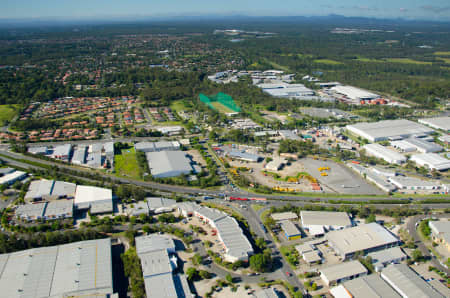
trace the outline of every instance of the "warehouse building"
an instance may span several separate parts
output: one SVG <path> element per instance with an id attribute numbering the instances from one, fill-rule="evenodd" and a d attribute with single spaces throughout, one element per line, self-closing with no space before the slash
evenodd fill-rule
<path id="1" fill-rule="evenodd" d="M 73 217 L 73 200 L 72 199 L 68 200 L 60 200 L 56 201 L 33 204 L 27 204 L 18 206 L 15 212 L 16 217 L 24 220 L 31 221 L 40 219 L 49 220 L 58 219 L 69 218 Z"/>
<path id="2" fill-rule="evenodd" d="M 302 84 L 290 84 L 282 82 L 277 83 L 268 83 L 258 84 L 257 86 L 263 90 L 263 92 L 267 93 L 272 96 L 276 97 L 296 99 L 302 99 L 311 97 L 315 95 L 313 90 L 306 87 Z"/>
<path id="3" fill-rule="evenodd" d="M 31 297 L 75 297 L 79 296 L 110 297 L 113 293 L 112 261 L 111 254 L 111 239 L 104 239 L 76 242 L 63 245 L 37 248 L 6 254 L 0 255 L 0 282 L 1 296 L 10 298 Z"/>
<path id="4" fill-rule="evenodd" d="M 227 152 L 227 155 L 232 158 L 235 159 L 250 162 L 258 162 L 262 160 L 263 158 L 260 156 L 256 154 L 249 153 L 245 151 L 232 150 L 229 152 Z"/>
<path id="5" fill-rule="evenodd" d="M 390 264 L 395 263 L 399 263 L 407 259 L 407 255 L 404 253 L 400 247 L 394 247 L 375 252 L 369 253 L 368 256 L 371 257 L 373 266 L 377 272 L 381 271 L 384 267 Z"/>
<path id="6" fill-rule="evenodd" d="M 5 184 L 10 185 L 16 182 L 16 181 L 20 181 L 26 178 L 27 177 L 27 173 L 22 171 L 15 171 L 8 173 L 0 177 L 0 185 L 4 185 Z"/>
<path id="7" fill-rule="evenodd" d="M 355 134 L 372 142 L 376 142 L 386 140 L 396 140 L 408 138 L 412 136 L 417 136 L 415 137 L 423 136 L 431 134 L 434 130 L 418 123 L 403 119 L 397 120 L 385 120 L 377 122 L 369 123 L 359 123 L 351 125 L 347 125 L 346 129 Z"/>
<path id="8" fill-rule="evenodd" d="M 156 197 L 147 198 L 143 201 L 138 202 L 133 204 L 133 207 L 130 208 L 127 213 L 132 216 L 137 216 L 141 214 L 157 214 L 174 211 L 173 210 L 176 204 L 175 200 L 171 199 Z"/>
<path id="9" fill-rule="evenodd" d="M 283 220 L 285 221 L 280 221 L 279 223 L 285 235 L 288 240 L 293 240 L 298 239 L 302 237 L 302 234 L 298 227 L 291 221 L 287 220 Z"/>
<path id="10" fill-rule="evenodd" d="M 72 151 L 72 145 L 70 144 L 65 144 L 63 145 L 59 145 L 55 147 L 54 147 L 53 151 L 51 155 L 52 158 L 57 159 L 68 162 L 70 159 Z"/>
<path id="11" fill-rule="evenodd" d="M 289 130 L 280 130 L 279 132 L 280 136 L 284 139 L 293 140 L 301 140 L 301 139 L 297 134 L 295 131 Z"/>
<path id="12" fill-rule="evenodd" d="M 343 95 L 349 99 L 355 104 L 359 104 L 361 100 L 373 100 L 378 98 L 381 97 L 377 94 L 372 93 L 366 90 L 365 90 L 351 86 L 345 85 L 338 85 L 331 88 L 331 91 L 333 91 L 339 94 Z"/>
<path id="13" fill-rule="evenodd" d="M 273 288 L 266 288 L 261 290 L 260 290 L 254 293 L 255 298 L 279 298 L 278 292 Z"/>
<path id="14" fill-rule="evenodd" d="M 51 200 L 63 198 L 73 198 L 75 194 L 76 190 L 76 184 L 62 181 L 48 180 L 42 179 L 40 180 L 36 180 L 31 182 L 29 186 L 28 190 L 24 198 L 27 202 L 28 201 Z"/>
<path id="15" fill-rule="evenodd" d="M 187 174 L 195 173 L 195 170 L 191 163 L 191 160 L 187 157 L 185 153 L 181 151 L 159 151 L 157 152 L 147 152 L 146 155 L 150 170 L 153 177 L 158 178 L 164 178 L 180 176 L 180 175 Z"/>
<path id="16" fill-rule="evenodd" d="M 174 272 L 177 268 L 177 258 L 175 254 L 175 242 L 170 238 L 154 234 L 144 236 L 136 237 L 136 250 L 140 260 L 143 275 L 146 294 L 147 298 L 191 297 L 190 288 L 185 276 Z"/>
<path id="17" fill-rule="evenodd" d="M 392 141 L 391 144 L 393 147 L 398 149 L 402 151 L 403 152 L 410 152 L 417 151 L 422 153 L 439 152 L 443 150 L 443 147 L 435 143 L 426 141 L 422 139 L 416 138 L 409 138 L 404 140 L 396 141 Z"/>
<path id="18" fill-rule="evenodd" d="M 324 281 L 327 286 L 338 284 L 345 281 L 357 278 L 361 276 L 367 275 L 368 271 L 359 261 L 350 261 L 327 267 L 319 270 L 321 279 Z"/>
<path id="19" fill-rule="evenodd" d="M 399 244 L 399 240 L 382 226 L 376 223 L 369 223 L 341 230 L 328 232 L 325 236 L 330 246 L 342 259 L 348 259 L 353 257 L 356 252 L 368 253 L 396 246 Z"/>
<path id="20" fill-rule="evenodd" d="M 397 298 L 402 297 L 382 279 L 379 275 L 375 274 L 371 274 L 347 281 L 340 285 L 331 289 L 330 292 L 334 298 Z"/>
<path id="21" fill-rule="evenodd" d="M 87 150 L 87 146 L 79 145 L 78 145 L 74 152 L 71 162 L 74 164 L 78 165 L 82 165 L 86 163 Z"/>
<path id="22" fill-rule="evenodd" d="M 296 213 L 292 212 L 283 212 L 279 213 L 272 213 L 271 216 L 275 221 L 292 220 L 296 220 L 298 219 L 298 215 Z"/>
<path id="23" fill-rule="evenodd" d="M 275 157 L 272 161 L 268 162 L 265 166 L 265 170 L 266 169 L 270 171 L 278 171 L 282 169 L 287 162 L 287 160 L 283 158 L 277 157 Z"/>
<path id="24" fill-rule="evenodd" d="M 430 228 L 432 233 L 431 233 L 433 241 L 437 242 L 438 243 L 442 243 L 447 249 L 450 253 L 450 221 L 446 220 L 442 220 L 444 221 L 429 221 L 428 224 Z"/>
<path id="25" fill-rule="evenodd" d="M 379 144 L 375 143 L 373 144 L 368 144 L 362 147 L 366 152 L 367 154 L 384 160 L 388 162 L 388 163 L 399 164 L 406 162 L 407 158 L 404 156 Z"/>
<path id="26" fill-rule="evenodd" d="M 135 149 L 136 151 L 149 152 L 170 151 L 180 150 L 180 143 L 177 141 L 160 141 L 158 142 L 140 142 L 135 144 Z"/>
<path id="27" fill-rule="evenodd" d="M 429 126 L 433 128 L 438 129 L 445 131 L 450 131 L 450 116 L 444 116 L 446 117 L 441 117 L 429 118 L 419 119 L 418 122 Z"/>
<path id="28" fill-rule="evenodd" d="M 42 146 L 38 147 L 29 147 L 28 149 L 28 153 L 39 155 L 46 155 L 50 152 L 48 152 L 48 148 L 45 146 Z"/>
<path id="29" fill-rule="evenodd" d="M 229 262 L 235 262 L 240 260 L 244 261 L 248 261 L 248 259 L 254 252 L 250 243 L 235 219 L 220 211 L 206 207 L 203 207 L 193 203 L 179 203 L 177 206 L 181 214 L 186 217 L 191 216 L 196 216 L 205 223 L 209 224 L 216 233 L 225 251 L 224 255 L 224 259 Z"/>
<path id="30" fill-rule="evenodd" d="M 87 186 L 79 185 L 76 190 L 74 202 L 74 206 L 79 210 L 86 209 L 90 209 L 91 214 L 108 213 L 113 212 L 113 203 L 112 190 L 110 189 L 103 188 L 91 186 Z"/>
<path id="31" fill-rule="evenodd" d="M 440 189 L 440 184 L 436 182 L 423 180 L 417 178 L 400 176 L 395 176 L 397 177 L 392 177 L 388 180 L 393 184 L 397 187 L 397 188 L 407 190 L 429 190 L 427 191 Z"/>
<path id="32" fill-rule="evenodd" d="M 416 163 L 416 164 L 420 166 L 424 166 L 432 170 L 442 171 L 446 170 L 450 168 L 450 160 L 447 159 L 435 153 L 424 153 L 426 154 L 421 154 L 413 155 L 410 159 Z"/>
<path id="33" fill-rule="evenodd" d="M 441 298 L 445 297 L 438 292 L 415 272 L 411 268 L 404 264 L 392 264 L 383 269 L 381 273 L 381 277 L 393 288 L 403 297 L 414 298 L 421 298 L 425 297 L 432 298 Z"/>
<path id="34" fill-rule="evenodd" d="M 307 230 L 309 234 L 313 236 L 317 236 L 322 235 L 327 231 L 344 229 L 352 226 L 352 222 L 350 218 L 346 212 L 337 212 L 315 211 L 301 211 L 300 214 L 302 227 Z"/>

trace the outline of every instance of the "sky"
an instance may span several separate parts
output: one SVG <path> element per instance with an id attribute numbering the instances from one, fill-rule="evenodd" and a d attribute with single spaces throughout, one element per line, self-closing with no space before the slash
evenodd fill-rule
<path id="1" fill-rule="evenodd" d="M 196 16 L 203 15 L 238 15 L 261 16 L 317 16 L 333 14 L 348 16 L 354 16 L 384 18 L 397 18 L 444 21 L 450 21 L 450 0 L 338 0 L 283 0 L 279 1 L 273 0 L 0 0 L 0 19 L 66 18 L 70 19 L 99 17 L 108 18 L 116 18 L 137 16 L 144 17 Z"/>

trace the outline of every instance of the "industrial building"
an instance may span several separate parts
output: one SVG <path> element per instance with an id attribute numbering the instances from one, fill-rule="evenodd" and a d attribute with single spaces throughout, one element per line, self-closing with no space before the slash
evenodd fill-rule
<path id="1" fill-rule="evenodd" d="M 280 136 L 284 139 L 293 140 L 301 140 L 301 139 L 297 134 L 295 131 L 289 130 L 280 130 L 279 132 Z"/>
<path id="2" fill-rule="evenodd" d="M 392 141 L 390 145 L 397 149 L 398 149 L 403 152 L 410 152 L 417 151 L 422 153 L 426 153 L 439 152 L 443 150 L 443 147 L 435 143 L 426 141 L 422 139 L 416 138 L 410 138 L 406 139 L 397 141 Z"/>
<path id="3" fill-rule="evenodd" d="M 310 235 L 316 236 L 323 235 L 326 231 L 337 230 L 347 228 L 352 226 L 352 222 L 350 218 L 346 212 L 338 212 L 316 211 L 301 211 L 300 214 L 302 227 L 307 230 Z"/>
<path id="4" fill-rule="evenodd" d="M 450 116 L 443 116 L 445 117 L 441 117 L 429 118 L 419 119 L 418 122 L 429 126 L 433 128 L 438 129 L 445 131 L 450 131 Z"/>
<path id="5" fill-rule="evenodd" d="M 146 156 L 150 170 L 152 176 L 156 178 L 164 178 L 180 176 L 180 175 L 187 174 L 195 173 L 195 170 L 190 159 L 186 155 L 186 153 L 179 151 L 160 151 L 156 152 L 147 152 Z"/>
<path id="6" fill-rule="evenodd" d="M 113 294 L 113 283 L 111 249 L 111 239 L 104 239 L 76 242 L 63 245 L 37 248 L 6 254 L 0 255 L 0 282 L 1 296 L 10 298 L 31 297 L 76 297 L 80 296 L 109 297 Z"/>
<path id="7" fill-rule="evenodd" d="M 136 151 L 149 152 L 170 151 L 180 150 L 180 143 L 177 141 L 160 141 L 158 142 L 140 142 L 135 144 L 135 149 Z"/>
<path id="8" fill-rule="evenodd" d="M 90 214 L 109 213 L 113 212 L 113 203 L 112 190 L 110 189 L 103 188 L 91 186 L 87 186 L 79 185 L 76 190 L 74 202 L 74 206 L 78 209 L 90 209 Z"/>
<path id="9" fill-rule="evenodd" d="M 298 215 L 296 213 L 292 212 L 288 211 L 290 212 L 272 213 L 271 216 L 275 221 L 292 220 L 296 220 L 298 219 Z"/>
<path id="10" fill-rule="evenodd" d="M 106 143 L 95 143 L 88 146 L 78 145 L 73 154 L 71 161 L 71 163 L 78 165 L 85 166 L 92 168 L 102 168 L 113 167 L 114 163 L 114 142 L 108 142 Z"/>
<path id="11" fill-rule="evenodd" d="M 255 298 L 278 298 L 280 297 L 277 292 L 274 288 L 267 288 L 260 290 L 254 293 Z"/>
<path id="12" fill-rule="evenodd" d="M 447 159 L 435 153 L 423 153 L 425 154 L 421 154 L 413 155 L 410 159 L 420 166 L 424 166 L 432 170 L 442 171 L 450 168 L 450 160 Z"/>
<path id="13" fill-rule="evenodd" d="M 384 267 L 390 264 L 395 263 L 399 263 L 407 259 L 407 255 L 404 253 L 400 247 L 392 247 L 387 249 L 375 252 L 369 253 L 367 257 L 371 257 L 374 268 L 377 272 L 381 271 Z"/>
<path id="14" fill-rule="evenodd" d="M 31 221 L 40 219 L 49 220 L 58 219 L 69 218 L 73 217 L 73 199 L 64 199 L 62 200 L 32 204 L 27 204 L 18 206 L 15 212 L 16 217 L 24 220 Z"/>
<path id="15" fill-rule="evenodd" d="M 445 297 L 438 292 L 415 272 L 411 268 L 404 264 L 392 264 L 383 269 L 381 273 L 381 277 L 393 288 L 403 297 L 414 298 L 421 298 L 425 297 L 432 298 L 441 298 Z"/>
<path id="16" fill-rule="evenodd" d="M 225 250 L 224 259 L 230 262 L 235 262 L 240 260 L 244 261 L 248 261 L 249 256 L 253 254 L 254 250 L 235 219 L 220 211 L 211 208 L 203 207 L 193 203 L 179 203 L 177 206 L 181 214 L 186 217 L 191 216 L 196 216 L 204 222 L 210 225 L 217 234 L 218 237 Z"/>
<path id="17" fill-rule="evenodd" d="M 38 147 L 29 147 L 27 151 L 28 151 L 28 153 L 39 155 L 47 155 L 48 153 L 48 148 L 45 146 L 42 146 Z"/>
<path id="18" fill-rule="evenodd" d="M 361 276 L 367 275 L 368 271 L 360 262 L 355 260 L 356 261 L 351 261 L 342 263 L 321 269 L 319 270 L 321 279 L 324 281 L 327 286 L 338 284 L 345 281 L 357 278 Z"/>
<path id="19" fill-rule="evenodd" d="M 176 204 L 175 200 L 171 199 L 156 197 L 150 197 L 152 198 L 147 198 L 143 201 L 138 202 L 134 204 L 132 208 L 129 209 L 127 213 L 132 216 L 137 216 L 141 214 L 158 214 L 166 212 L 172 212 Z"/>
<path id="20" fill-rule="evenodd" d="M 442 243 L 447 249 L 450 253 L 450 221 L 446 220 L 442 220 L 444 221 L 429 221 L 428 224 L 431 230 L 431 235 L 434 242 L 438 243 Z"/>
<path id="21" fill-rule="evenodd" d="M 404 156 L 379 144 L 375 143 L 373 144 L 368 144 L 362 147 L 366 152 L 367 154 L 384 160 L 388 162 L 388 163 L 399 164 L 406 162 L 407 158 Z"/>
<path id="22" fill-rule="evenodd" d="M 331 289 L 330 292 L 334 298 L 397 298 L 402 297 L 382 279 L 379 275 L 375 274 L 371 274 L 347 281 L 340 285 Z"/>
<path id="23" fill-rule="evenodd" d="M 255 154 L 249 153 L 245 151 L 232 150 L 226 153 L 231 158 L 249 162 L 258 162 L 262 160 L 263 158 L 260 156 Z"/>
<path id="24" fill-rule="evenodd" d="M 62 181 L 48 180 L 43 179 L 37 180 L 31 182 L 29 186 L 28 190 L 24 197 L 25 201 L 29 201 L 50 200 L 64 198 L 73 198 L 75 194 L 76 190 L 76 184 Z"/>
<path id="25" fill-rule="evenodd" d="M 280 221 L 279 223 L 285 235 L 288 240 L 293 240 L 298 239 L 302 237 L 302 234 L 298 227 L 291 221 L 287 220 L 283 220 L 285 221 Z"/>
<path id="26" fill-rule="evenodd" d="M 356 252 L 368 253 L 396 246 L 399 244 L 399 240 L 392 234 L 382 226 L 376 223 L 369 223 L 341 230 L 333 231 L 326 234 L 326 238 L 331 248 L 343 259 L 348 259 L 353 257 Z"/>
<path id="27" fill-rule="evenodd" d="M 428 181 L 416 178 L 411 177 L 399 176 L 395 176 L 397 177 L 393 177 L 389 178 L 389 181 L 398 188 L 400 189 L 407 190 L 435 190 L 440 189 L 440 184 L 436 182 L 432 181 Z"/>
<path id="28" fill-rule="evenodd" d="M 70 159 L 72 151 L 72 145 L 70 144 L 65 144 L 63 145 L 59 145 L 53 148 L 51 155 L 52 158 L 57 159 L 68 162 Z"/>
<path id="29" fill-rule="evenodd" d="M 381 97 L 377 94 L 372 93 L 366 90 L 365 90 L 351 86 L 345 85 L 336 85 L 338 86 L 331 87 L 330 90 L 342 95 L 351 100 L 351 102 L 355 104 L 359 104 L 361 100 L 373 100 L 378 98 Z"/>
<path id="30" fill-rule="evenodd" d="M 137 253 L 140 258 L 146 293 L 147 298 L 189 297 L 191 294 L 189 286 L 185 276 L 174 272 L 177 268 L 177 258 L 175 254 L 175 242 L 170 238 L 153 234 L 144 236 L 136 237 L 136 247 Z"/>
<path id="31" fill-rule="evenodd" d="M 282 82 L 278 82 L 276 83 L 268 83 L 258 84 L 257 86 L 263 90 L 263 92 L 267 93 L 272 96 L 277 97 L 295 99 L 308 99 L 316 94 L 313 90 L 306 87 L 302 84 L 290 84 Z"/>
<path id="32" fill-rule="evenodd" d="M 265 170 L 266 169 L 270 171 L 278 171 L 283 168 L 287 161 L 286 159 L 279 157 L 275 157 L 272 161 L 268 162 L 265 166 Z"/>
<path id="33" fill-rule="evenodd" d="M 434 130 L 425 126 L 412 121 L 407 120 L 403 119 L 397 120 L 386 120 L 370 123 L 359 123 L 351 125 L 347 125 L 346 128 L 350 132 L 368 140 L 372 142 L 376 142 L 386 140 L 396 140 L 408 138 L 414 136 L 418 137 L 427 135 L 431 134 Z"/>
<path id="34" fill-rule="evenodd" d="M 0 185 L 1 185 L 5 184 L 10 185 L 16 182 L 16 181 L 20 181 L 26 178 L 27 177 L 27 173 L 22 171 L 14 171 L 3 175 L 3 176 L 0 177 Z"/>

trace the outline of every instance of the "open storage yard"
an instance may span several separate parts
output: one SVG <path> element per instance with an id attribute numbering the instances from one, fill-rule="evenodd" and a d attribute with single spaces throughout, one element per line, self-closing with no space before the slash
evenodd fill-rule
<path id="1" fill-rule="evenodd" d="M 365 181 L 364 179 L 344 166 L 331 161 L 315 160 L 310 158 L 306 158 L 301 160 L 307 172 L 320 181 L 324 188 L 328 187 L 333 192 L 348 194 L 375 194 L 379 195 L 384 194 L 381 190 Z M 325 171 L 328 175 L 323 177 L 318 169 L 322 167 L 329 167 L 331 170 Z"/>

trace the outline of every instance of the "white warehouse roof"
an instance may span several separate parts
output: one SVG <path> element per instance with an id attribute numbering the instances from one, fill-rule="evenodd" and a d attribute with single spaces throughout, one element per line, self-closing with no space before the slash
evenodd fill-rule
<path id="1" fill-rule="evenodd" d="M 178 176 L 182 174 L 190 174 L 193 169 L 191 162 L 187 157 L 185 153 L 181 151 L 161 151 L 159 152 L 147 152 L 146 155 L 149 166 L 152 176 L 159 178 L 173 177 Z"/>
<path id="2" fill-rule="evenodd" d="M 375 143 L 373 144 L 368 144 L 362 147 L 362 149 L 365 149 L 367 153 L 368 154 L 373 156 L 384 160 L 390 163 L 400 164 L 404 162 L 406 162 L 407 158 L 401 154 L 398 153 L 379 144 Z"/>
<path id="3" fill-rule="evenodd" d="M 450 168 L 450 160 L 447 159 L 435 153 L 427 153 L 423 154 L 413 155 L 410 159 L 420 166 L 425 166 L 431 169 L 434 169 L 440 171 L 445 170 Z"/>
<path id="4" fill-rule="evenodd" d="M 427 125 L 434 128 L 439 129 L 446 131 L 450 131 L 450 116 L 444 116 L 446 117 L 427 118 L 417 120 L 420 121 L 418 122 Z"/>
<path id="5" fill-rule="evenodd" d="M 332 87 L 331 90 L 344 95 L 351 99 L 356 100 L 375 99 L 380 97 L 378 96 L 380 95 L 369 92 L 369 91 L 358 88 L 352 86 L 338 85 L 339 86 Z"/>
<path id="6" fill-rule="evenodd" d="M 384 281 L 379 275 L 375 274 L 364 276 L 351 280 L 345 282 L 341 285 L 337 287 L 331 289 L 330 293 L 336 298 L 346 298 L 344 297 L 353 298 L 398 298 L 402 297 Z"/>
<path id="7" fill-rule="evenodd" d="M 352 224 L 351 220 L 346 212 L 338 212 L 316 211 L 301 211 L 300 213 L 302 226 L 318 225 L 323 226 L 330 227 L 344 227 L 351 226 Z"/>
<path id="8" fill-rule="evenodd" d="M 91 186 L 87 186 L 79 185 L 76 190 L 74 204 L 79 208 L 88 208 L 93 203 L 105 201 L 112 201 L 112 190 L 110 189 L 103 188 Z"/>
<path id="9" fill-rule="evenodd" d="M 346 128 L 353 133 L 356 134 L 373 142 L 379 141 L 386 140 L 390 138 L 405 138 L 416 135 L 426 135 L 432 133 L 434 130 L 425 126 L 412 121 L 407 120 L 403 119 L 397 120 L 385 120 L 377 122 L 369 123 L 359 123 L 351 125 L 347 125 Z"/>

